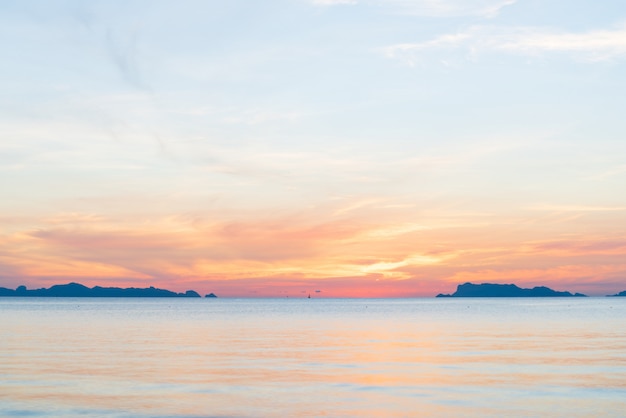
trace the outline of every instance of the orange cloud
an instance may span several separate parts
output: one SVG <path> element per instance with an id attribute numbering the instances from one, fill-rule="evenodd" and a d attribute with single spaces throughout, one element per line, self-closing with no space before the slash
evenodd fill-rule
<path id="1" fill-rule="evenodd" d="M 563 256 L 572 256 L 584 254 L 597 254 L 620 255 L 626 255 L 626 239 L 613 239 L 590 237 L 586 239 L 555 240 L 530 244 L 528 251 L 535 253 L 548 253 Z"/>
<path id="2" fill-rule="evenodd" d="M 368 202 L 337 216 L 336 207 L 317 208 L 305 213 L 278 213 L 274 216 L 245 213 L 214 216 L 197 214 L 173 215 L 143 219 L 116 219 L 95 214 L 64 213 L 29 222 L 22 220 L 11 232 L 0 236 L 0 277 L 4 283 L 14 285 L 71 279 L 89 284 L 140 285 L 158 285 L 180 291 L 192 288 L 202 292 L 219 290 L 228 296 L 273 296 L 325 289 L 324 296 L 428 296 L 453 291 L 453 284 L 469 281 L 515 282 L 519 284 L 574 285 L 569 290 L 585 289 L 600 294 L 611 286 L 618 286 L 617 278 L 623 271 L 621 260 L 626 250 L 626 243 L 616 235 L 599 235 L 586 239 L 575 233 L 578 223 L 566 224 L 569 235 L 555 235 L 553 230 L 544 231 L 546 224 L 560 229 L 562 224 L 521 222 L 516 219 L 492 218 L 480 213 L 422 212 L 415 216 L 408 207 L 386 209 Z"/>

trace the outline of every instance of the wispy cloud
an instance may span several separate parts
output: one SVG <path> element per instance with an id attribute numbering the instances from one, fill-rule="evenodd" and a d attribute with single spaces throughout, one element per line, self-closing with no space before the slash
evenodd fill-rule
<path id="1" fill-rule="evenodd" d="M 495 17 L 500 11 L 504 7 L 514 4 L 518 0 L 381 0 L 376 3 L 395 8 L 399 12 L 412 15 L 438 17 L 469 16 L 479 16 L 487 18 Z"/>
<path id="2" fill-rule="evenodd" d="M 538 253 L 538 252 L 545 253 L 547 252 L 559 254 L 566 256 L 572 256 L 588 254 L 624 255 L 626 252 L 626 240 L 621 239 L 592 238 L 588 239 L 555 240 L 543 242 L 533 243 L 529 246 L 529 252 Z"/>
<path id="3" fill-rule="evenodd" d="M 514 4 L 518 0 L 312 0 L 313 4 L 327 6 L 349 4 L 363 4 L 383 8 L 394 14 L 402 14 L 429 17 L 477 16 L 488 18 L 496 17 L 502 8 Z"/>
<path id="4" fill-rule="evenodd" d="M 575 54 L 581 58 L 593 61 L 598 61 L 610 59 L 626 55 L 626 26 L 622 26 L 612 30 L 598 30 L 581 33 L 573 33 L 537 30 L 532 28 L 519 30 L 508 37 L 502 37 L 494 42 L 494 48 L 515 53 L 528 54 L 538 54 L 546 52 L 561 52 Z"/>
<path id="5" fill-rule="evenodd" d="M 122 76 L 129 84 L 141 89 L 145 89 L 145 83 L 139 70 L 137 59 L 137 32 L 133 33 L 129 36 L 124 38 L 117 36 L 111 29 L 107 29 L 105 37 L 106 45 L 109 56 L 111 60 Z"/>
<path id="6" fill-rule="evenodd" d="M 426 52 L 447 51 L 457 50 L 463 52 L 466 57 L 476 57 L 479 53 L 497 52 L 531 56 L 559 53 L 569 55 L 573 58 L 591 62 L 602 61 L 620 58 L 626 55 L 626 24 L 612 29 L 602 29 L 578 33 L 560 31 L 548 28 L 527 27 L 474 26 L 462 31 L 451 34 L 445 34 L 435 38 L 424 41 L 391 45 L 383 49 L 383 53 L 388 57 L 402 60 L 413 66 Z"/>
<path id="7" fill-rule="evenodd" d="M 357 0 L 312 0 L 313 4 L 323 6 L 344 5 L 350 5 L 357 4 Z"/>
<path id="8" fill-rule="evenodd" d="M 580 205 L 557 205 L 546 204 L 542 205 L 537 205 L 526 208 L 529 210 L 541 211 L 562 212 L 605 212 L 622 211 L 626 211 L 626 207 L 622 206 L 602 206 Z"/>
<path id="9" fill-rule="evenodd" d="M 626 173 L 626 165 L 621 165 L 616 167 L 615 167 L 605 171 L 599 173 L 588 177 L 588 180 L 604 180 L 604 179 L 620 175 Z"/>

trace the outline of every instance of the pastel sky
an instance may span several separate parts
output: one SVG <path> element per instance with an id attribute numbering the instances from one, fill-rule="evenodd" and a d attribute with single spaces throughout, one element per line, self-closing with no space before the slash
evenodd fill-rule
<path id="1" fill-rule="evenodd" d="M 621 0 L 399 0 L 135 1 L 9 0 L 0 4 L 0 286 L 37 288 L 75 280 L 86 285 L 155 287 L 231 296 L 300 296 L 313 292 L 325 297 L 411 297 L 450 293 L 462 282 L 515 283 L 524 287 L 539 285 L 597 296 L 626 290 L 626 4 Z"/>

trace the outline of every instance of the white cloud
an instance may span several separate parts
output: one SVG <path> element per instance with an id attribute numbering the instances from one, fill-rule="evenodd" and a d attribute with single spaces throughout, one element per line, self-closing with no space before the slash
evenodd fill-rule
<path id="1" fill-rule="evenodd" d="M 388 5 L 393 7 L 402 13 L 414 15 L 436 17 L 467 16 L 480 16 L 488 18 L 495 17 L 500 11 L 504 7 L 514 4 L 518 0 L 379 0 L 377 3 L 384 5 Z"/>
<path id="2" fill-rule="evenodd" d="M 528 54 L 538 54 L 546 52 L 558 52 L 573 53 L 587 60 L 596 61 L 611 59 L 620 56 L 626 55 L 626 27 L 623 26 L 614 30 L 599 30 L 582 33 L 561 33 L 548 31 L 522 30 L 509 36 L 498 39 L 494 47 L 498 49 L 515 53 Z"/>
<path id="3" fill-rule="evenodd" d="M 518 0 L 311 0 L 313 4 L 318 5 L 327 6 L 351 4 L 352 5 L 359 3 L 367 5 L 385 8 L 393 13 L 405 14 L 418 16 L 433 17 L 472 16 L 480 16 L 488 18 L 495 17 L 500 11 L 504 7 L 514 4 Z"/>
<path id="4" fill-rule="evenodd" d="M 626 55 L 626 25 L 610 30 L 598 30 L 581 33 L 560 32 L 544 28 L 520 27 L 507 28 L 492 26 L 474 26 L 462 32 L 451 34 L 447 34 L 425 41 L 413 43 L 405 43 L 388 46 L 382 50 L 385 56 L 405 61 L 408 65 L 413 65 L 424 53 L 441 51 L 460 50 L 465 54 L 474 55 L 481 52 L 503 52 L 521 55 L 539 55 L 553 53 L 561 53 L 570 55 L 574 58 L 587 61 L 601 61 L 619 58 Z"/>
<path id="5" fill-rule="evenodd" d="M 410 66 L 414 66 L 419 57 L 420 52 L 442 50 L 458 47 L 471 41 L 473 35 L 469 32 L 464 33 L 448 34 L 426 41 L 417 43 L 405 43 L 392 45 L 382 49 L 385 57 L 402 60 Z"/>
<path id="6" fill-rule="evenodd" d="M 615 176 L 625 173 L 626 173 L 626 165 L 621 165 L 610 169 L 594 175 L 587 178 L 587 180 L 601 180 Z"/>
<path id="7" fill-rule="evenodd" d="M 357 0 L 313 0 L 313 4 L 323 6 L 344 5 L 352 5 L 357 4 Z"/>
<path id="8" fill-rule="evenodd" d="M 574 205 L 560 205 L 544 204 L 542 205 L 537 205 L 527 208 L 528 210 L 539 211 L 567 212 L 604 212 L 625 211 L 626 207 L 620 206 L 596 206 Z"/>

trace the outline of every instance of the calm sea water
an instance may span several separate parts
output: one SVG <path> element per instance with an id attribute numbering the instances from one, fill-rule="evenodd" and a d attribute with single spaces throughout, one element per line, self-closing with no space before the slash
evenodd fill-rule
<path id="1" fill-rule="evenodd" d="M 280 417 L 531 416 L 552 417 L 626 416 L 626 298 L 341 300 L 332 299 L 128 299 L 0 298 L 0 416 L 84 417 Z"/>

